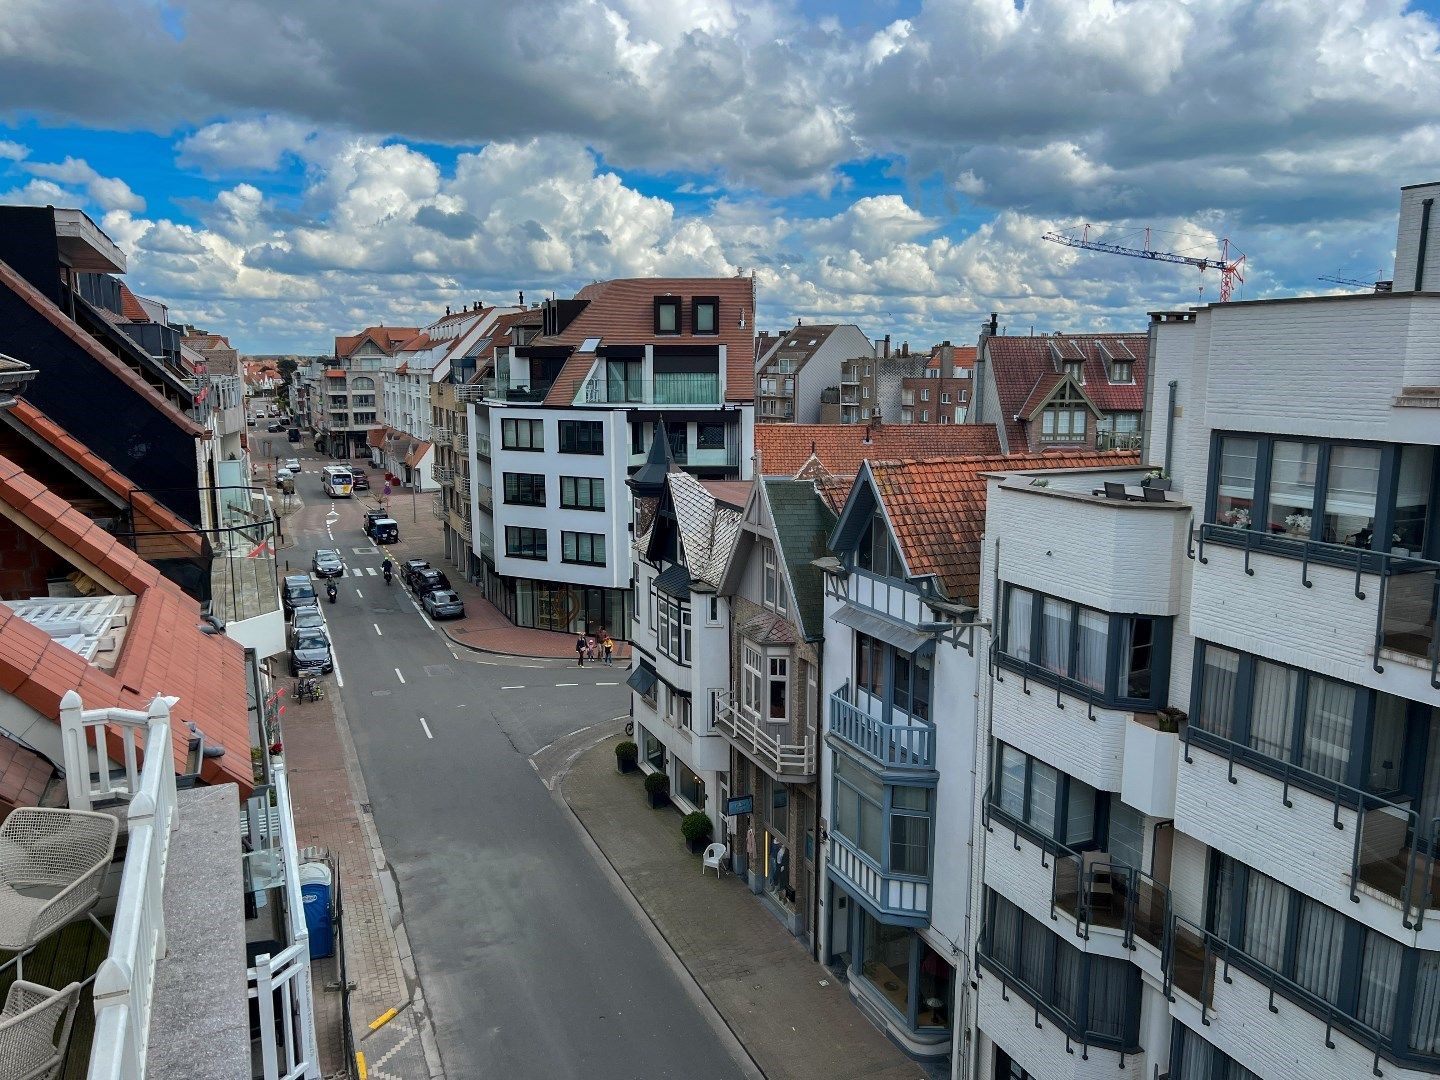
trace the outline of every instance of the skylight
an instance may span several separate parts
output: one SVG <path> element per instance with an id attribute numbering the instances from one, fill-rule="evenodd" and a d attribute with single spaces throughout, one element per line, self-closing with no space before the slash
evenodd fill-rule
<path id="1" fill-rule="evenodd" d="M 582 353 L 594 353 L 601 343 L 601 337 L 590 337 L 585 339 L 580 346 L 578 351 Z"/>

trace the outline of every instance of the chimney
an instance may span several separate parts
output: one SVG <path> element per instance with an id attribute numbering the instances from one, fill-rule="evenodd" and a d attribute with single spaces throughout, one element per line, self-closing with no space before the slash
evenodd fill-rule
<path id="1" fill-rule="evenodd" d="M 900 350 L 900 354 L 901 358 L 909 358 L 909 351 L 908 340 L 901 343 Z"/>
<path id="2" fill-rule="evenodd" d="M 447 304 L 445 311 L 445 315 L 448 317 L 451 313 L 451 308 Z"/>
<path id="3" fill-rule="evenodd" d="M 525 305 L 523 289 L 518 292 L 518 306 L 522 309 L 524 309 Z"/>
<path id="4" fill-rule="evenodd" d="M 890 357 L 891 345 L 891 336 L 887 333 L 884 337 L 884 347 L 883 358 L 887 359 Z"/>

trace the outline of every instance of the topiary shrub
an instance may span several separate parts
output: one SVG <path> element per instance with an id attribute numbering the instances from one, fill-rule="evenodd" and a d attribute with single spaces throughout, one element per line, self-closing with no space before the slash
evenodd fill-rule
<path id="1" fill-rule="evenodd" d="M 622 741 L 615 746 L 615 752 L 617 767 L 621 773 L 627 773 L 635 770 L 638 757 L 638 749 L 637 744 L 631 741 Z"/>
<path id="2" fill-rule="evenodd" d="M 713 824 L 709 816 L 702 812 L 696 811 L 686 814 L 681 821 L 681 831 L 684 838 L 691 851 L 698 853 L 708 844 L 713 833 Z"/>
<path id="3" fill-rule="evenodd" d="M 668 776 L 663 773 L 651 772 L 646 775 L 644 783 L 645 789 L 649 797 L 653 808 L 661 808 L 668 805 L 670 784 Z"/>

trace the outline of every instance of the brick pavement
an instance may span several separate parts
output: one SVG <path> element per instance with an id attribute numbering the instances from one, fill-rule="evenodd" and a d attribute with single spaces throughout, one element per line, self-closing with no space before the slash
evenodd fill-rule
<path id="1" fill-rule="evenodd" d="M 677 812 L 650 810 L 638 772 L 623 776 L 615 770 L 613 748 L 619 736 L 605 740 L 577 757 L 559 784 L 565 799 L 623 881 L 761 1070 L 769 1077 L 791 1080 L 911 1080 L 928 1075 L 864 1018 L 833 974 L 813 961 L 807 950 L 773 917 L 737 878 L 700 874 L 698 857 L 689 853 L 681 839 Z"/>
<path id="2" fill-rule="evenodd" d="M 379 875 L 387 871 L 373 828 L 362 818 L 363 788 L 337 690 L 331 683 L 326 701 L 300 704 L 287 695 L 283 734 L 298 845 L 325 847 L 338 859 L 343 910 L 343 936 L 349 979 L 356 986 L 351 996 L 351 1020 L 356 1044 L 366 1055 L 369 1078 L 415 1080 L 442 1075 L 427 1062 L 428 1023 L 423 1016 L 423 1000 L 406 973 L 402 929 L 398 939 Z M 338 980 L 337 967 L 328 962 L 313 973 L 315 1014 L 322 1069 L 325 1076 L 346 1075 L 342 1004 L 339 990 L 327 989 L 327 983 Z M 401 1014 L 374 1034 L 368 1030 L 369 1022 L 391 1008 L 401 1008 Z"/>

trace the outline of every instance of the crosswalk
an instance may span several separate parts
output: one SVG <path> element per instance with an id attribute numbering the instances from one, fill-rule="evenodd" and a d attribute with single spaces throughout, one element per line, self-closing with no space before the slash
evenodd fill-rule
<path id="1" fill-rule="evenodd" d="M 349 575 L 353 577 L 377 576 L 378 572 L 376 567 L 353 567 L 349 568 Z"/>

